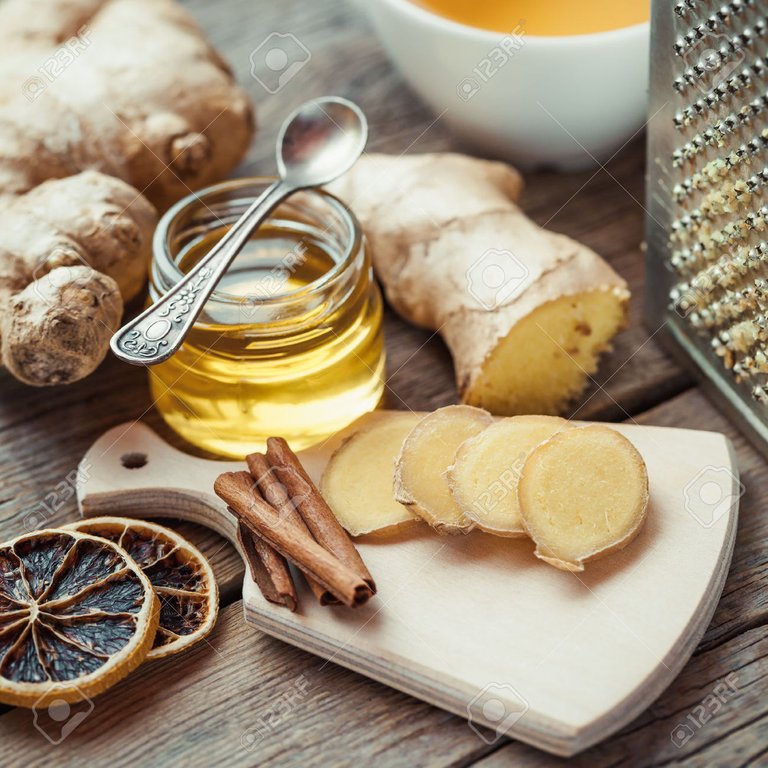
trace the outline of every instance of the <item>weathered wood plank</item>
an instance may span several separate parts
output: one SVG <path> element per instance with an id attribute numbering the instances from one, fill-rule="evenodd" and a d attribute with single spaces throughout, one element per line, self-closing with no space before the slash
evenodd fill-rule
<path id="1" fill-rule="evenodd" d="M 92 713 L 58 745 L 50 744 L 35 727 L 33 712 L 16 709 L 0 717 L 0 737 L 5 755 L 12 754 L 16 765 L 45 768 L 50 764 L 107 765 L 136 768 L 182 763 L 186 766 L 357 766 L 373 761 L 378 765 L 445 765 L 472 761 L 489 750 L 462 720 L 270 638 L 245 625 L 240 602 L 225 608 L 211 637 L 187 653 L 167 660 L 146 664 L 114 688 L 94 700 Z M 53 728 L 44 712 L 39 722 Z"/>

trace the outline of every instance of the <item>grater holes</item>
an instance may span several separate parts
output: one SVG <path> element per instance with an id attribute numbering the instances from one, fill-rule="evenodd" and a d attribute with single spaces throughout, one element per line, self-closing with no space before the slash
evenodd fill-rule
<path id="1" fill-rule="evenodd" d="M 654 67 L 656 92 L 653 107 L 671 105 L 667 127 L 651 127 L 651 146 L 656 149 L 656 184 L 651 171 L 652 211 L 662 224 L 659 230 L 649 222 L 649 237 L 661 254 L 666 273 L 656 272 L 667 296 L 666 317 L 685 321 L 676 328 L 677 342 L 689 350 L 692 343 L 730 379 L 730 389 L 738 388 L 744 401 L 754 398 L 768 406 L 768 169 L 768 3 L 746 0 L 725 3 L 706 0 L 676 0 L 671 9 L 654 8 L 654 20 L 663 26 L 656 31 L 665 49 L 674 48 L 675 54 Z M 768 429 L 768 415 L 760 414 Z"/>
<path id="2" fill-rule="evenodd" d="M 746 141 L 724 156 L 720 155 L 707 161 L 698 169 L 673 187 L 673 197 L 678 204 L 687 204 L 696 192 L 706 193 L 713 185 L 717 184 L 734 170 L 744 167 L 744 172 L 749 173 L 749 164 L 758 159 L 758 155 L 768 146 L 768 129 L 764 129 L 761 134 Z M 762 184 L 768 181 L 766 174 L 768 167 L 764 167 L 749 179 L 757 179 Z"/>
<path id="3" fill-rule="evenodd" d="M 688 31 L 678 37 L 675 42 L 673 48 L 676 55 L 683 57 L 687 51 L 707 35 L 716 33 L 718 29 L 723 29 L 728 26 L 733 17 L 738 17 L 755 6 L 755 0 L 732 0 L 702 22 L 691 26 Z M 684 20 L 701 5 L 695 0 L 685 0 L 676 5 L 674 9 L 678 18 Z"/>
<path id="4" fill-rule="evenodd" d="M 737 112 L 732 112 L 713 122 L 675 150 L 672 155 L 673 167 L 680 167 L 689 161 L 697 157 L 707 147 L 720 149 L 735 132 L 750 125 L 756 117 L 762 115 L 768 107 L 768 92 L 746 104 Z M 763 133 L 757 139 L 761 149 L 763 145 Z"/>

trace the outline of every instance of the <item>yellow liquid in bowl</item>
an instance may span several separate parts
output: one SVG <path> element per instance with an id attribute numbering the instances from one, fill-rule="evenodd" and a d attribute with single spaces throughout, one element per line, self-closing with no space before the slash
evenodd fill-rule
<path id="1" fill-rule="evenodd" d="M 416 5 L 446 18 L 469 26 L 501 33 L 515 33 L 536 36 L 564 36 L 596 33 L 619 29 L 647 22 L 650 14 L 650 1 L 644 0 L 516 0 L 475 3 L 468 0 L 412 0 Z"/>

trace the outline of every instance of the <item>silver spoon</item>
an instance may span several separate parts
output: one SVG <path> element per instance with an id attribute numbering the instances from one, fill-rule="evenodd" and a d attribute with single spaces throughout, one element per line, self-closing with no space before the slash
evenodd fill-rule
<path id="1" fill-rule="evenodd" d="M 171 289 L 137 317 L 115 333 L 110 343 L 113 353 L 122 360 L 135 365 L 149 366 L 164 362 L 177 351 L 220 279 L 256 229 L 276 206 L 295 191 L 325 185 L 345 173 L 361 155 L 367 141 L 367 122 L 361 110 L 350 101 L 336 97 L 323 97 L 306 102 L 287 118 L 280 129 L 276 150 L 279 179 L 258 197 L 210 252 Z"/>

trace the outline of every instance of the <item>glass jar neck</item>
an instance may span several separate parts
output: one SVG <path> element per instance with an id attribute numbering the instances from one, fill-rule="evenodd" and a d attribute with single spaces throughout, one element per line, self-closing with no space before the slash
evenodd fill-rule
<path id="1" fill-rule="evenodd" d="M 280 205 L 261 226 L 232 264 L 198 319 L 196 327 L 248 326 L 249 335 L 288 333 L 316 325 L 354 299 L 362 285 L 370 285 L 371 269 L 358 222 L 343 203 L 325 191 L 311 190 L 297 193 Z M 149 297 L 154 300 L 171 287 L 218 242 L 249 205 L 273 180 L 268 177 L 233 180 L 208 188 L 179 202 L 163 216 L 155 233 Z"/>

